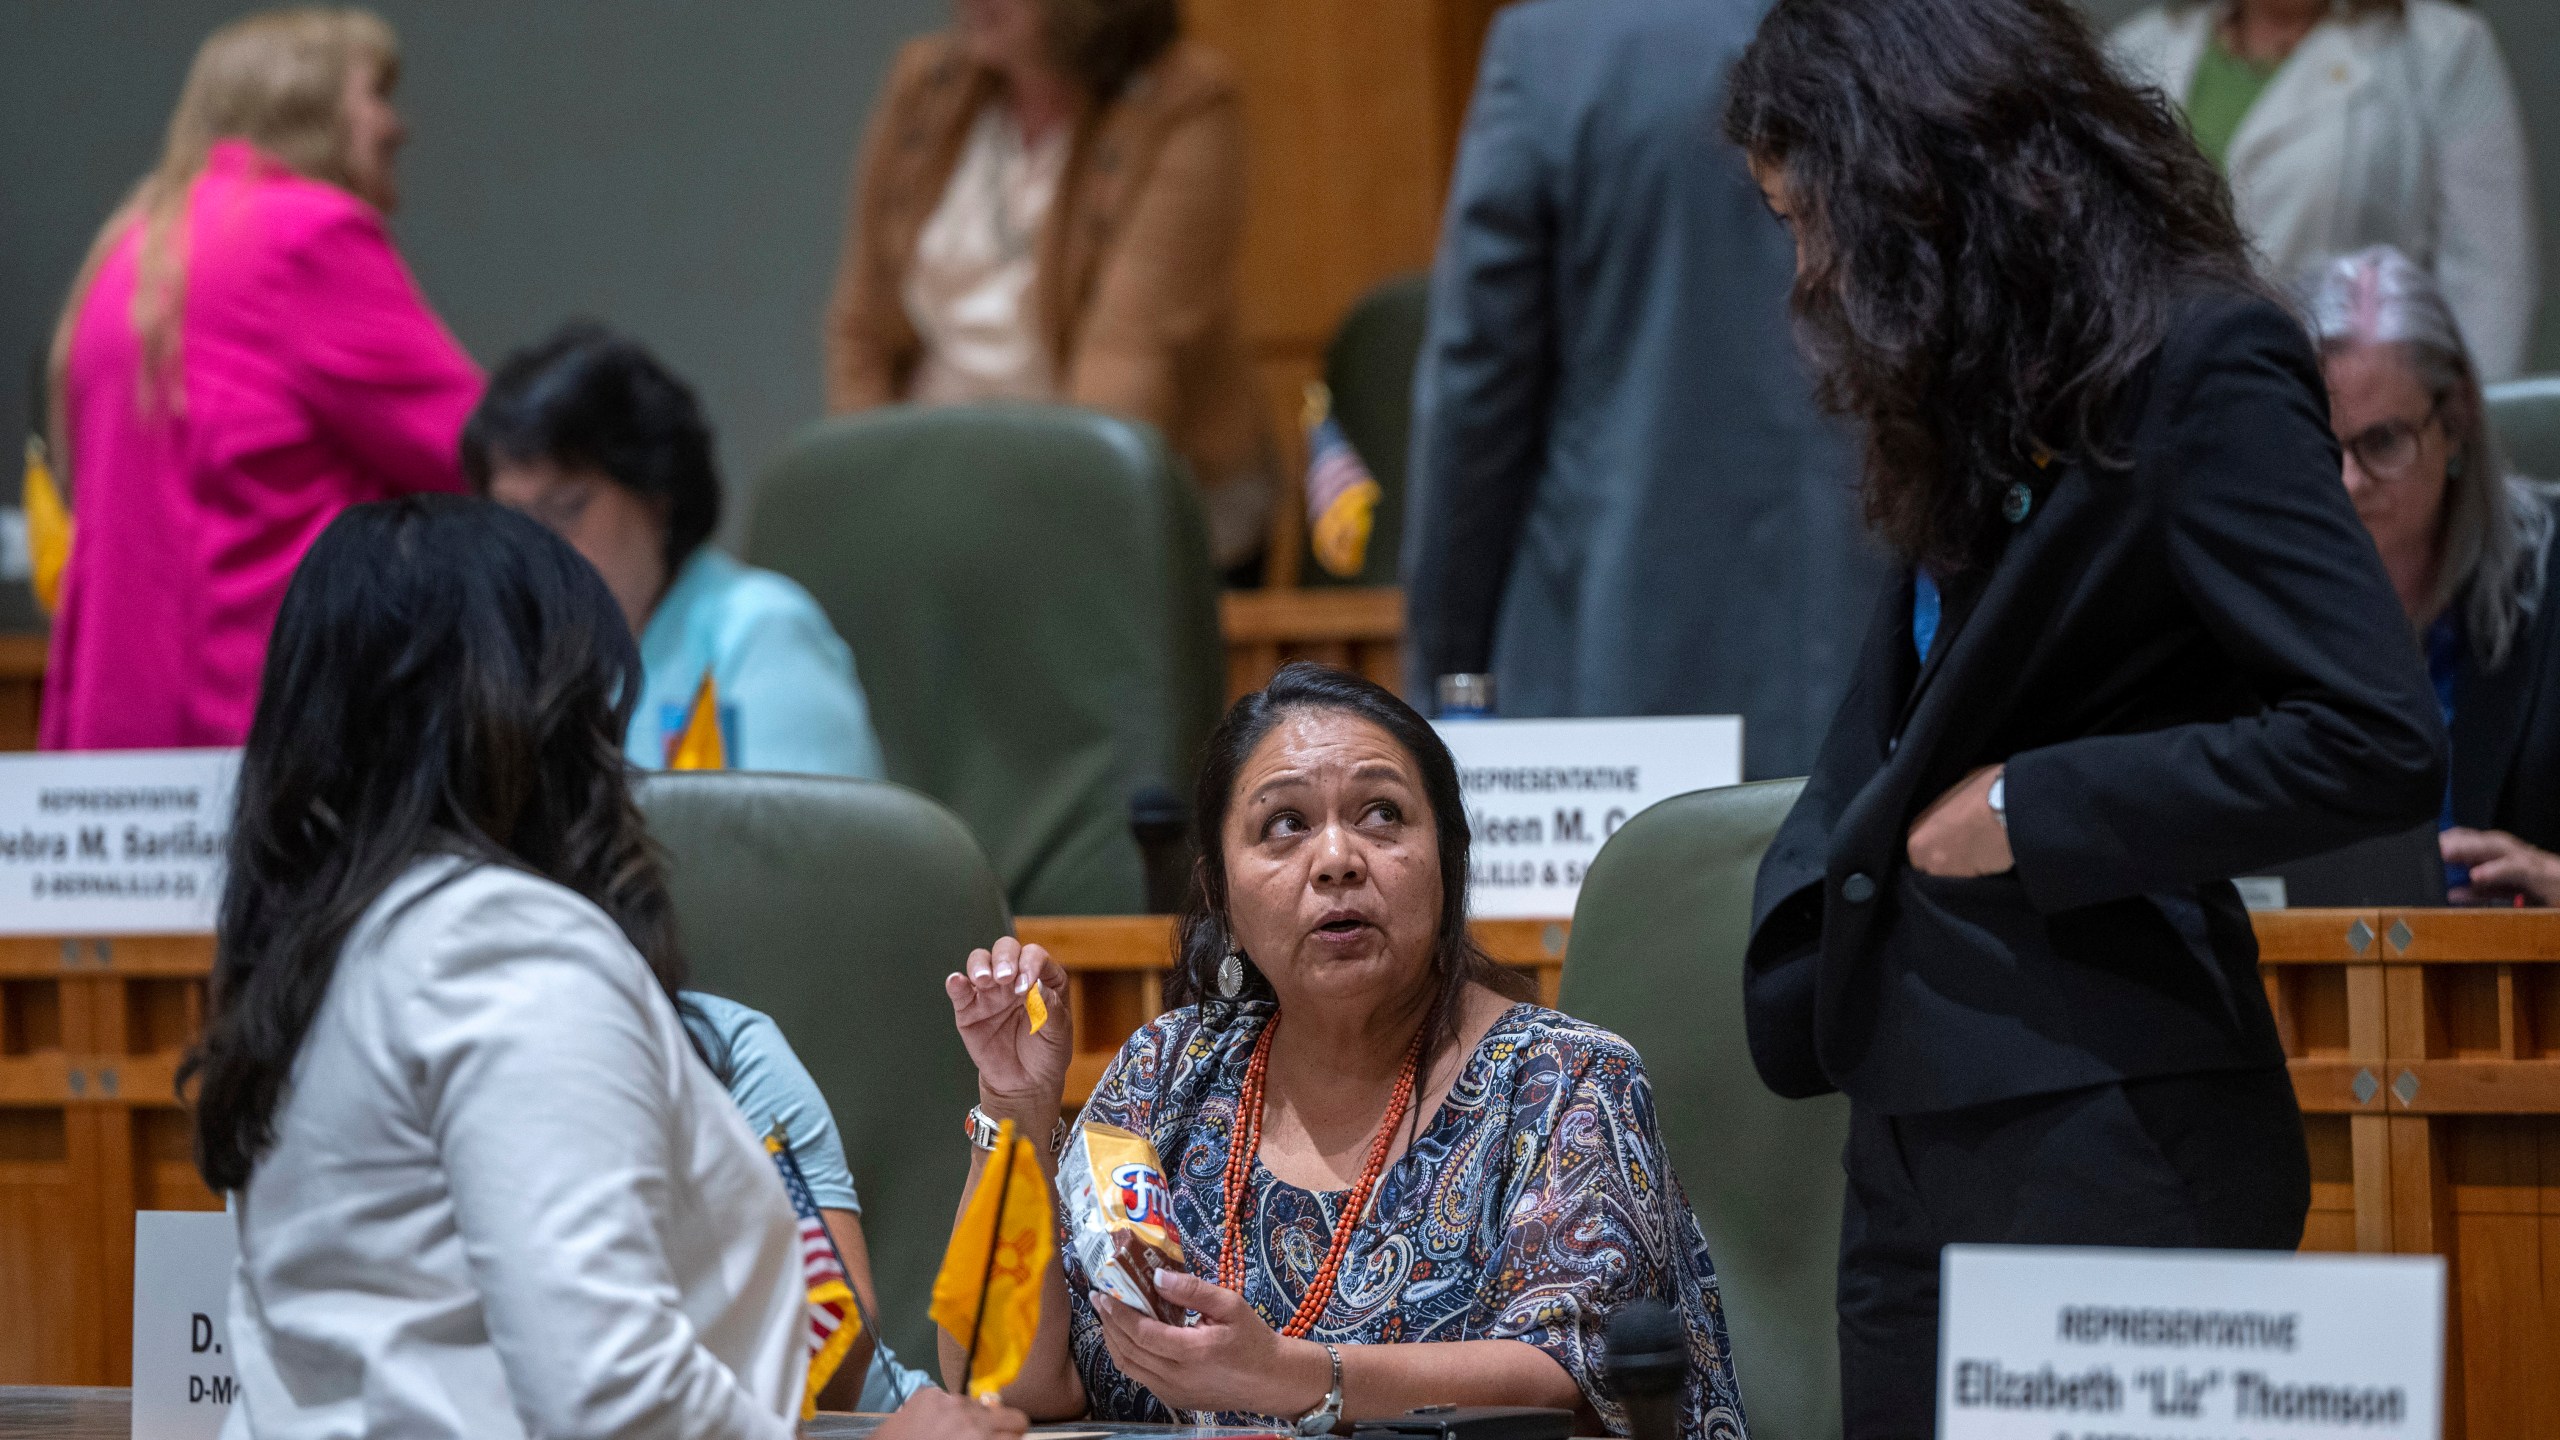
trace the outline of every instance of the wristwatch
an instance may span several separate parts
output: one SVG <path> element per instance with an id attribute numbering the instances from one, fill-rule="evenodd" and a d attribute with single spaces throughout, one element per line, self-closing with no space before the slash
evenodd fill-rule
<path id="1" fill-rule="evenodd" d="M 981 1107 L 973 1105 L 967 1113 L 963 1130 L 974 1147 L 983 1151 L 994 1151 L 1000 1137 L 1000 1123 L 988 1116 Z M 1061 1113 L 1049 1138 L 1049 1151 L 1054 1155 L 1061 1151 L 1071 1128 L 1069 1120 Z"/>
<path id="2" fill-rule="evenodd" d="M 1988 807 L 2005 831 L 2009 827 L 2005 806 L 2005 767 L 1991 782 L 1986 797 Z"/>
<path id="3" fill-rule="evenodd" d="M 1342 1363 L 1338 1348 L 1332 1344 L 1324 1344 L 1332 1368 L 1328 1394 L 1317 1407 L 1296 1420 L 1293 1428 L 1296 1435 L 1306 1437 L 1331 1434 L 1340 1421 L 1343 1406 Z"/>

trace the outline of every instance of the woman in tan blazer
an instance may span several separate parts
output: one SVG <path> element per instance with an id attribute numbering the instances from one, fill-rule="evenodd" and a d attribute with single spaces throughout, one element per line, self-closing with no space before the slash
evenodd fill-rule
<path id="1" fill-rule="evenodd" d="M 1244 198 L 1243 139 L 1237 91 L 1224 61 L 1180 37 L 1176 0 L 956 0 L 956 27 L 912 42 L 901 52 L 864 144 L 827 332 L 829 410 L 840 413 L 893 403 L 1057 402 L 1103 409 L 1157 425 L 1200 484 L 1217 563 L 1232 571 L 1249 568 L 1262 548 L 1274 468 L 1251 372 L 1238 334 L 1235 274 Z"/>

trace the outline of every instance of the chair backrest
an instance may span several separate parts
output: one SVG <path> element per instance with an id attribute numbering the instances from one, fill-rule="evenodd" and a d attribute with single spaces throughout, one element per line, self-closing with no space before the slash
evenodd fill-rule
<path id="1" fill-rule="evenodd" d="M 2560 482 L 2560 376 L 2529 377 L 2486 388 L 2488 418 L 2514 470 L 2537 479 Z"/>
<path id="2" fill-rule="evenodd" d="M 1562 1009 L 1622 1034 L 1643 1056 L 1672 1163 L 1695 1208 L 1715 1262 L 1749 1429 L 1755 1440 L 1830 1440 L 1841 1433 L 1836 1342 L 1836 1270 L 1844 1179 L 1839 1161 L 1847 1130 L 1847 1102 L 1836 1095 L 1810 1101 L 1782 1101 L 1762 1084 L 1749 1057 L 1742 1012 L 1742 977 L 1757 867 L 1803 784 L 1791 778 L 1686 794 L 1645 809 L 1615 834 L 1596 857 L 1580 891 L 1562 984 Z"/>
<path id="3" fill-rule="evenodd" d="M 1415 368 L 1427 325 L 1428 276 L 1419 274 L 1386 281 L 1366 294 L 1353 306 L 1327 348 L 1324 368 L 1335 420 L 1382 490 L 1363 569 L 1358 576 L 1336 577 L 1309 559 L 1301 568 L 1307 585 L 1392 585 L 1398 583 Z"/>
<path id="4" fill-rule="evenodd" d="M 820 423 L 798 437 L 761 485 L 745 554 L 807 586 L 852 648 L 891 779 L 932 796 L 957 813 L 986 850 L 1018 914 L 1132 913 L 1146 908 L 1141 856 L 1131 831 L 1131 801 L 1157 788 L 1181 798 L 1224 695 L 1214 573 L 1193 488 L 1151 427 L 1061 406 L 887 409 Z"/>
<path id="5" fill-rule="evenodd" d="M 666 852 L 679 932 L 695 986 L 766 1012 L 781 1028 L 830 1104 L 856 1178 L 887 1338 L 910 1363 L 932 1368 L 929 1292 L 966 1173 L 960 1121 L 976 1097 L 975 1073 L 954 1028 L 941 979 L 1010 926 L 1001 890 L 977 845 L 955 817 L 931 800 L 890 784 L 839 778 L 733 772 L 669 772 L 645 777 L 637 793 L 651 832 Z"/>

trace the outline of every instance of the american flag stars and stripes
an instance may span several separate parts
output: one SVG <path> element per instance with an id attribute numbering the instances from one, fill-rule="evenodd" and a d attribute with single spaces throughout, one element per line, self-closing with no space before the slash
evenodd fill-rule
<path id="1" fill-rule="evenodd" d="M 816 1398 L 833 1378 L 864 1327 L 858 1298 L 851 1285 L 851 1278 L 780 1124 L 765 1137 L 766 1150 L 773 1156 L 797 1219 L 805 1287 L 808 1295 L 811 1355 L 802 1411 L 804 1420 L 816 1414 Z"/>

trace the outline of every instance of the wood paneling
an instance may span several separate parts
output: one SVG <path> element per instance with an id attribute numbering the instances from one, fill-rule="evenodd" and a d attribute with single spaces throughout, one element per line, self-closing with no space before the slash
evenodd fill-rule
<path id="1" fill-rule="evenodd" d="M 1239 277 L 1247 337 L 1265 354 L 1318 352 L 1352 301 L 1384 278 L 1428 267 L 1481 36 L 1496 0 L 1190 0 L 1186 13 L 1192 35 L 1230 60 L 1240 79 L 1248 152 L 1248 208 Z"/>
<path id="2" fill-rule="evenodd" d="M 2560 913 L 2328 911 L 2257 916 L 2264 968 L 2305 1112 L 2313 1186 L 2305 1249 L 2444 1253 L 2451 1281 L 2448 1437 L 2494 1440 L 2533 1435 L 2560 1402 L 2560 1086 L 2549 997 L 2560 984 Z M 187 1162 L 187 1126 L 170 1093 L 177 1054 L 201 1022 L 210 943 L 198 936 L 105 941 L 0 940 L 0 1382 L 118 1382 L 126 1364 L 132 1212 L 137 1208 L 215 1208 Z M 1070 973 L 1079 1049 L 1069 1086 L 1080 1099 L 1131 1031 L 1162 1010 L 1175 923 L 1168 917 L 1027 918 L 1016 933 L 1050 947 Z M 1527 974 L 1551 1004 L 1567 959 L 1570 925 L 1561 921 L 1483 921 L 1473 928 L 1494 958 Z"/>
<path id="3" fill-rule="evenodd" d="M 1323 349 L 1354 301 L 1380 282 L 1430 266 L 1448 180 L 1485 31 L 1501 0 L 1187 0 L 1190 33 L 1234 63 L 1241 88 L 1248 155 L 1248 198 L 1239 280 L 1243 328 L 1264 394 L 1282 476 L 1267 576 L 1275 586 L 1294 586 L 1302 565 L 1304 444 L 1299 422 L 1304 384 L 1320 375 Z"/>
<path id="4" fill-rule="evenodd" d="M 1399 688 L 1403 603 L 1401 590 L 1391 587 L 1302 590 L 1277 589 L 1226 593 L 1222 598 L 1222 621 L 1228 658 L 1228 697 L 1230 701 L 1266 684 L 1282 663 L 1301 658 L 1350 669 L 1390 689 Z"/>
<path id="5" fill-rule="evenodd" d="M 2336 971 L 2346 999 L 2348 1044 L 2335 1058 L 2314 1040 L 2336 1024 L 2300 1022 L 2286 1032 L 2305 1109 L 2347 1113 L 2355 1248 L 2445 1255 L 2449 1273 L 2446 1436 L 2493 1440 L 2543 1435 L 2560 1404 L 2560 1048 L 2551 1045 L 2554 991 L 2560 989 L 2560 914 L 2498 910 L 2383 911 L 2260 916 L 2271 988 L 2302 1016 L 2329 1008 L 2315 996 L 2324 967 Z M 2336 1243 L 2343 1231 L 2321 1200 L 2337 1157 L 2325 1155 L 2314 1115 L 2315 1200 L 2305 1244 Z"/>
<path id="6" fill-rule="evenodd" d="M 0 633 L 0 751 L 32 750 L 37 746 L 38 715 L 47 641 L 43 636 L 19 633 Z"/>
<path id="7" fill-rule="evenodd" d="M 129 1365 L 133 1215 L 137 1209 L 219 1209 L 193 1170 L 186 1119 L 175 1098 L 175 1065 L 203 1021 L 203 976 L 211 962 L 209 938 L 161 936 L 116 941 L 0 939 L 0 1383 L 122 1384 Z"/>

